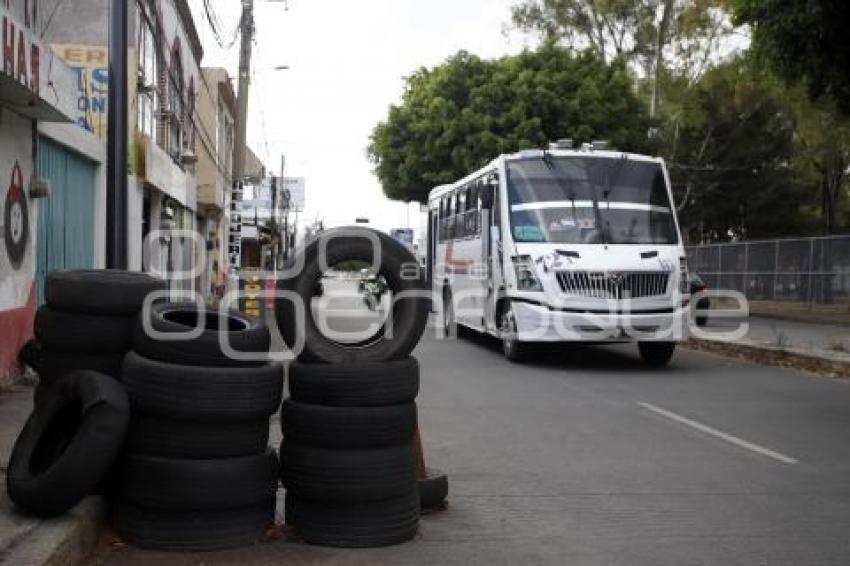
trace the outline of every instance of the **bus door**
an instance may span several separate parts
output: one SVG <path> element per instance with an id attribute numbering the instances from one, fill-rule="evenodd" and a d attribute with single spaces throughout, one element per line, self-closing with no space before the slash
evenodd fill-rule
<path id="1" fill-rule="evenodd" d="M 439 210 L 429 206 L 428 217 L 428 233 L 426 257 L 426 277 L 429 290 L 433 293 L 435 290 L 434 284 L 435 270 L 435 265 L 437 257 L 437 243 L 439 239 L 439 223 L 440 221 Z M 436 312 L 434 306 L 432 300 L 432 312 Z"/>
<path id="2" fill-rule="evenodd" d="M 485 293 L 484 306 L 484 325 L 486 330 L 496 330 L 498 326 L 495 310 L 498 292 L 502 285 L 502 276 L 499 250 L 501 243 L 501 236 L 498 232 L 500 214 L 498 192 L 499 188 L 498 175 L 494 173 L 483 181 L 480 189 L 482 208 L 481 228 L 484 264 L 486 276 L 482 278 Z"/>

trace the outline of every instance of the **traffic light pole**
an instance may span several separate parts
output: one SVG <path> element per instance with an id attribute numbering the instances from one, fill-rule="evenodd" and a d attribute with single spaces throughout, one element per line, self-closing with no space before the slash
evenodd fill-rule
<path id="1" fill-rule="evenodd" d="M 128 234 L 127 211 L 128 179 L 128 64 L 127 60 L 128 30 L 128 0 L 110 0 L 108 72 L 109 76 L 108 105 L 107 162 L 106 213 L 106 267 L 110 269 L 128 269 L 128 253 L 127 246 Z"/>

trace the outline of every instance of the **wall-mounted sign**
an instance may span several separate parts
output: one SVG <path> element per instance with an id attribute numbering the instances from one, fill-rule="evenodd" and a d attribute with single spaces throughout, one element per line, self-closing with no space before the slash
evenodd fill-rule
<path id="1" fill-rule="evenodd" d="M 23 116 L 45 121 L 68 121 L 73 113 L 73 102 L 70 96 L 72 76 L 67 66 L 55 58 L 53 51 L 43 45 L 33 29 L 35 1 L 31 0 L 0 0 L 0 102 Z"/>
<path id="2" fill-rule="evenodd" d="M 283 182 L 283 187 L 289 191 L 290 199 L 290 210 L 304 211 L 306 203 L 306 183 L 305 178 L 284 177 Z"/>
<path id="3" fill-rule="evenodd" d="M 75 81 L 77 100 L 76 114 L 75 118 L 79 126 L 91 132 L 102 139 L 106 139 L 107 134 L 108 71 L 108 49 L 104 47 L 69 44 L 53 45 L 54 52 L 70 67 Z"/>

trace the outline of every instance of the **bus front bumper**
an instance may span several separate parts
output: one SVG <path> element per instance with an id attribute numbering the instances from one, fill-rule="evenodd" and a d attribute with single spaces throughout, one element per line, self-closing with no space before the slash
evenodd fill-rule
<path id="1" fill-rule="evenodd" d="M 571 341 L 592 342 L 618 342 L 651 341 L 678 342 L 686 340 L 688 336 L 689 309 L 685 307 L 674 308 L 664 312 L 640 313 L 598 313 L 577 312 L 555 309 L 536 303 L 513 301 L 512 308 L 517 327 L 517 338 L 524 342 L 567 342 Z"/>

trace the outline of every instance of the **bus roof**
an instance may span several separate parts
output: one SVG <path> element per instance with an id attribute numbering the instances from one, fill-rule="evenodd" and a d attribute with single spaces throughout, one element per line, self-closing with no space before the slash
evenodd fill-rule
<path id="1" fill-rule="evenodd" d="M 547 154 L 556 157 L 581 157 L 617 159 L 625 157 L 631 160 L 664 163 L 662 158 L 640 154 L 608 150 L 599 151 L 578 149 L 572 150 L 555 150 L 529 149 L 510 154 L 502 154 L 480 169 L 452 184 L 441 185 L 434 188 L 429 194 L 429 202 L 441 198 L 446 194 L 472 180 L 497 169 L 501 163 L 525 159 L 540 158 Z"/>

